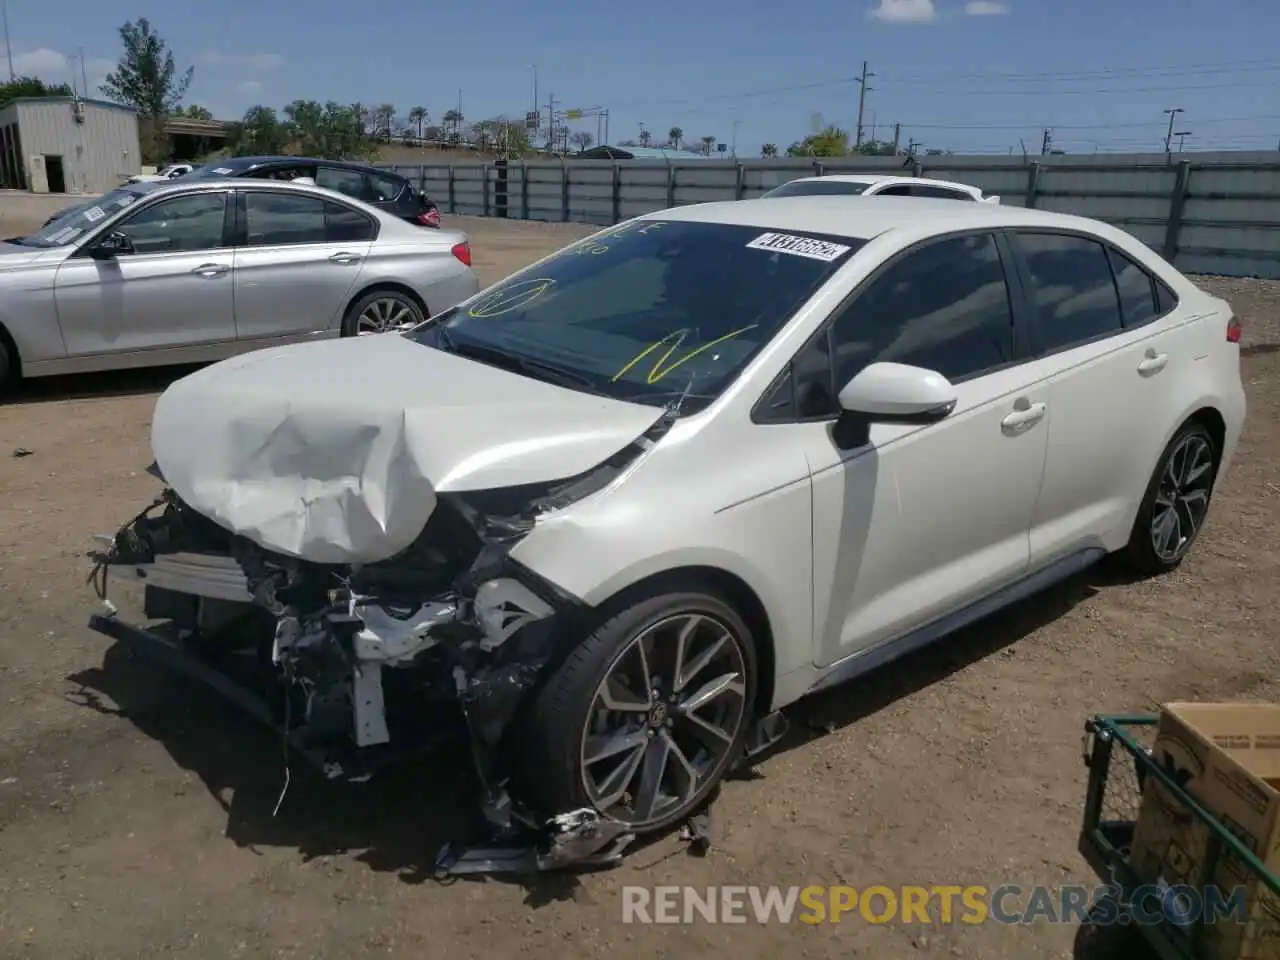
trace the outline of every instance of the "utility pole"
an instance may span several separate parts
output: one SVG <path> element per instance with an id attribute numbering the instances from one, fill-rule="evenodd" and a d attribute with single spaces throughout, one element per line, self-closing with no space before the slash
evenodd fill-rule
<path id="1" fill-rule="evenodd" d="M 1171 142 L 1174 135 L 1174 125 L 1176 115 L 1186 111 L 1182 108 L 1168 108 L 1163 111 L 1169 115 L 1169 120 L 1167 134 L 1164 142 L 1166 157 L 1171 153 Z"/>
<path id="2" fill-rule="evenodd" d="M 859 102 L 855 140 L 855 149 L 861 146 L 863 137 L 863 125 L 866 93 L 870 89 L 867 84 L 867 80 L 876 74 L 868 72 L 868 62 L 863 60 L 861 76 L 857 80 L 860 87 Z"/>
<path id="3" fill-rule="evenodd" d="M 9 81 L 12 82 L 16 79 L 13 62 L 7 13 L 7 0 L 0 0 L 0 17 L 3 21 L 3 26 L 8 69 Z"/>
<path id="4" fill-rule="evenodd" d="M 731 135 L 731 144 L 730 149 L 731 157 L 736 158 L 737 127 L 744 122 L 740 120 L 732 120 Z"/>
<path id="5" fill-rule="evenodd" d="M 897 156 L 899 151 L 901 128 L 901 123 L 895 123 L 894 128 L 893 151 L 893 155 Z"/>
<path id="6" fill-rule="evenodd" d="M 547 150 L 549 154 L 554 152 L 556 131 L 555 126 L 555 116 L 554 109 L 556 101 L 554 94 L 549 94 L 547 117 L 548 121 L 547 134 Z"/>
<path id="7" fill-rule="evenodd" d="M 537 65 L 532 65 L 533 83 L 533 91 L 532 108 L 534 116 L 534 127 L 532 135 L 532 139 L 536 144 L 536 139 L 540 131 L 541 124 L 539 114 L 538 85 L 538 70 Z"/>
<path id="8" fill-rule="evenodd" d="M 84 48 L 80 46 L 79 51 L 80 62 L 82 77 L 82 85 L 85 97 L 87 98 L 89 94 L 87 80 L 87 69 Z"/>
<path id="9" fill-rule="evenodd" d="M 1050 129 L 1046 127 L 1043 132 L 1042 140 L 1041 155 L 1048 155 L 1052 143 L 1052 134 Z"/>
<path id="10" fill-rule="evenodd" d="M 1173 133 L 1173 136 L 1178 137 L 1178 153 L 1182 154 L 1185 137 L 1192 135 L 1190 131 L 1178 131 Z"/>

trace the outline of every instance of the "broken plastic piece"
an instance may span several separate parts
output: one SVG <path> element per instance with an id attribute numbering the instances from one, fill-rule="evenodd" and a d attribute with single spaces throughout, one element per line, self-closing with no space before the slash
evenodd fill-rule
<path id="1" fill-rule="evenodd" d="M 451 876 L 505 873 L 512 874 L 534 873 L 569 868 L 597 868 L 618 863 L 625 848 L 636 839 L 626 824 L 603 816 L 590 807 L 554 816 L 545 824 L 543 837 L 532 841 L 456 850 L 446 843 L 436 860 L 436 876 L 441 878 Z"/>
<path id="2" fill-rule="evenodd" d="M 755 758 L 782 740 L 790 730 L 790 723 L 781 711 L 775 711 L 757 720 L 748 732 L 744 749 L 744 759 Z"/>
<path id="3" fill-rule="evenodd" d="M 681 829 L 680 834 L 680 839 L 690 844 L 690 852 L 698 856 L 704 856 L 712 843 L 713 835 L 713 823 L 709 809 L 691 817 Z"/>

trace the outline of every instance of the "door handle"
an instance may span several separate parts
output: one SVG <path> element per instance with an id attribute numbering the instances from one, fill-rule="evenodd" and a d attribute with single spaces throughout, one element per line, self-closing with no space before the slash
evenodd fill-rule
<path id="1" fill-rule="evenodd" d="M 1027 431 L 1045 417 L 1047 406 L 1045 402 L 1030 403 L 1021 397 L 1015 404 L 1015 409 L 1001 421 L 1002 431 L 1007 435 L 1017 435 Z"/>
<path id="2" fill-rule="evenodd" d="M 347 252 L 340 252 L 332 254 L 328 259 L 332 262 L 340 264 L 349 264 L 354 262 L 358 262 L 361 258 L 358 254 Z"/>
<path id="3" fill-rule="evenodd" d="M 190 272 L 204 277 L 212 279 L 228 273 L 231 269 L 228 265 L 215 263 L 206 263 L 195 268 Z"/>
<path id="4" fill-rule="evenodd" d="M 1164 369 L 1168 361 L 1168 354 L 1157 354 L 1154 348 L 1148 348 L 1143 359 L 1139 364 L 1137 368 L 1140 375 L 1146 376 L 1153 375 Z"/>

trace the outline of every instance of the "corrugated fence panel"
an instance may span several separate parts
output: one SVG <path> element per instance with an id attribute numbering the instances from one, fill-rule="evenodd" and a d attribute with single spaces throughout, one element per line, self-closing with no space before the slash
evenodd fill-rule
<path id="1" fill-rule="evenodd" d="M 507 165 L 504 200 L 497 164 L 380 165 L 410 178 L 448 213 L 553 221 L 571 221 L 604 225 L 678 205 L 751 198 L 798 177 L 843 173 L 913 175 L 969 183 L 999 197 L 1005 206 L 1027 206 L 1099 219 L 1124 229 L 1186 271 L 1280 279 L 1280 161 L 1275 153 L 1220 153 L 1187 155 L 1106 155 L 1059 157 L 919 157 L 789 158 L 687 162 L 655 160 L 611 161 L 536 160 Z"/>

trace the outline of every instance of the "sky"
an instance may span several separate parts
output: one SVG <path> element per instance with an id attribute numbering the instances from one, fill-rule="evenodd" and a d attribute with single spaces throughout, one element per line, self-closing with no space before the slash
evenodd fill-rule
<path id="1" fill-rule="evenodd" d="M 643 126 L 658 142 L 679 126 L 688 141 L 711 135 L 749 157 L 766 142 L 784 148 L 824 124 L 855 128 L 863 60 L 869 65 L 864 117 L 865 136 L 892 140 L 894 123 L 901 123 L 901 144 L 977 153 L 1040 152 L 1044 127 L 1050 127 L 1053 147 L 1072 153 L 1162 150 L 1171 107 L 1186 149 L 1280 149 L 1280 1 L 1258 0 L 809 0 L 802 4 L 733 0 L 652 0 L 624 5 L 574 0 L 490 0 L 482 4 L 318 0 L 269 8 L 254 0 L 194 4 L 6 1 L 14 71 L 52 81 L 87 78 L 93 93 L 120 53 L 119 27 L 126 19 L 146 17 L 170 45 L 180 67 L 196 67 L 186 101 L 207 107 L 220 119 L 235 119 L 257 103 L 280 107 L 296 99 L 396 105 L 398 116 L 421 104 L 435 121 L 461 101 L 466 120 L 523 116 L 537 97 L 541 107 L 609 110 L 608 141 L 635 139 Z M 587 119 L 571 126 L 602 138 L 603 121 Z"/>

